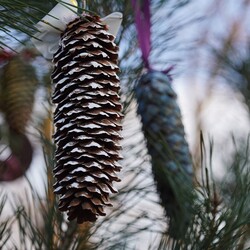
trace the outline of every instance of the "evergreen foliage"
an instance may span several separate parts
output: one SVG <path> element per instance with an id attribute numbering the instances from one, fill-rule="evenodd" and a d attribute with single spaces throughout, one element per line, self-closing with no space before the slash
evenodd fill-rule
<path id="1" fill-rule="evenodd" d="M 143 70 L 137 45 L 132 8 L 127 0 L 87 1 L 87 9 L 104 16 L 114 11 L 121 11 L 124 15 L 124 21 L 116 40 L 121 45 L 120 60 L 122 91 L 122 100 L 124 107 L 125 122 L 131 122 L 126 131 L 127 139 L 124 143 L 123 149 L 126 157 L 123 161 L 122 181 L 119 188 L 119 192 L 111 197 L 114 207 L 107 211 L 107 216 L 99 219 L 93 224 L 86 223 L 82 225 L 67 220 L 65 215 L 58 212 L 58 202 L 53 192 L 53 175 L 55 146 L 51 141 L 48 128 L 51 124 L 50 114 L 53 107 L 50 100 L 51 86 L 40 83 L 47 105 L 48 113 L 44 119 L 46 124 L 39 127 L 39 136 L 34 139 L 40 142 L 43 148 L 46 176 L 42 194 L 38 194 L 31 183 L 32 197 L 26 196 L 24 200 L 30 205 L 26 208 L 22 201 L 17 200 L 13 205 L 14 216 L 0 221 L 0 248 L 4 249 L 7 245 L 10 249 L 102 249 L 108 250 L 131 249 L 139 249 L 141 243 L 140 238 L 143 233 L 151 238 L 146 249 L 181 249 L 204 250 L 208 249 L 245 250 L 250 249 L 249 243 L 250 231 L 250 187 L 249 140 L 245 148 L 235 149 L 234 161 L 222 183 L 213 179 L 213 170 L 216 166 L 208 165 L 212 158 L 213 144 L 207 149 L 201 136 L 201 177 L 197 176 L 195 184 L 195 201 L 193 195 L 187 197 L 193 205 L 189 225 L 182 237 L 175 240 L 169 232 L 169 218 L 162 212 L 160 203 L 157 197 L 150 168 L 151 164 L 145 148 L 145 144 L 141 128 L 135 127 L 138 122 L 131 114 L 135 108 L 134 87 Z M 16 50 L 21 45 L 13 46 L 9 41 L 17 40 L 30 46 L 28 40 L 36 31 L 34 25 L 55 5 L 55 1 L 0 0 L 0 46 Z M 157 50 L 152 56 L 156 62 L 156 67 L 165 67 L 166 63 L 181 60 L 177 57 L 173 58 L 167 54 L 173 48 L 178 49 L 175 39 L 182 26 L 185 26 L 185 20 L 172 27 L 166 25 L 167 21 L 179 19 L 177 13 L 189 5 L 191 1 L 185 0 L 175 1 L 157 0 L 152 5 L 153 13 L 158 13 L 162 8 L 166 8 L 167 14 L 164 20 L 164 29 L 160 29 L 155 34 L 159 40 L 153 38 L 153 45 Z M 18 226 L 19 238 L 17 242 L 11 242 L 12 228 L 15 222 Z M 4 211 L 7 197 L 1 193 L 0 200 L 0 218 Z M 248 80 L 247 59 L 241 69 L 236 69 Z M 163 141 L 159 142 L 163 155 L 170 146 Z M 6 136 L 4 124 L 1 124 L 1 147 Z M 153 26 L 156 30 L 163 21 L 155 17 Z M 175 192 L 183 194 L 183 187 L 179 180 Z M 39 76 L 41 82 L 48 77 L 47 72 L 42 72 Z M 143 209 L 135 207 L 143 202 L 150 203 L 150 207 L 142 205 Z M 0 147 L 0 156 L 6 148 Z M 174 163 L 179 164 L 179 159 L 173 159 Z M 180 195 L 180 204 L 184 198 Z M 222 57 L 228 58 L 229 54 Z"/>
<path id="2" fill-rule="evenodd" d="M 0 34 L 1 39 L 0 44 L 0 48 L 5 47 L 9 47 L 10 49 L 14 49 L 11 45 L 10 47 L 7 39 L 12 39 L 16 40 L 21 43 L 23 43 L 25 39 L 19 38 L 20 36 L 16 36 L 17 31 L 19 33 L 25 34 L 31 37 L 37 31 L 34 25 L 45 15 L 46 15 L 56 2 L 49 0 L 45 2 L 31 0 L 27 1 L 23 0 L 11 0 L 13 1 L 5 0 L 0 0 L 0 30 L 2 34 Z"/>

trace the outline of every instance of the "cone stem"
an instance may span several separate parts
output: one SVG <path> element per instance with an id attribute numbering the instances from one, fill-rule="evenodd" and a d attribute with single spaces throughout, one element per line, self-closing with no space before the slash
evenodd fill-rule
<path id="1" fill-rule="evenodd" d="M 82 8 L 85 9 L 86 9 L 86 4 L 87 6 L 86 1 L 87 0 L 82 0 Z"/>

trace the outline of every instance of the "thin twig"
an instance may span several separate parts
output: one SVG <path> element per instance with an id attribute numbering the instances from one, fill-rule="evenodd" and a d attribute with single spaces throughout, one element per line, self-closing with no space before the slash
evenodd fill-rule
<path id="1" fill-rule="evenodd" d="M 86 1 L 87 0 L 82 0 L 82 8 L 85 9 L 86 9 L 87 6 Z"/>

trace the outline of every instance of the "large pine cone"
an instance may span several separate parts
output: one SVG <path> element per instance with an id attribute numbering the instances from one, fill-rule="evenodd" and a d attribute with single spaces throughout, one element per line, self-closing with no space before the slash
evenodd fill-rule
<path id="1" fill-rule="evenodd" d="M 19 133 L 24 133 L 28 122 L 30 119 L 33 107 L 35 91 L 37 86 L 38 80 L 37 80 L 34 68 L 29 64 L 20 56 L 17 55 L 10 59 L 8 63 L 4 66 L 3 71 L 1 82 L 2 88 L 1 94 L 2 108 L 6 118 L 7 123 L 11 129 Z"/>
<path id="2" fill-rule="evenodd" d="M 122 113 L 121 112 L 122 107 L 119 101 L 119 79 L 117 75 L 118 69 L 117 63 L 118 55 L 118 48 L 114 43 L 114 37 L 107 30 L 98 17 L 85 15 L 69 23 L 61 38 L 60 46 L 53 59 L 54 67 L 52 79 L 55 84 L 55 89 L 52 101 L 57 104 L 54 116 L 54 121 L 56 128 L 54 139 L 57 147 L 55 156 L 56 164 L 54 170 L 56 181 L 55 186 L 55 193 L 59 195 L 59 209 L 67 212 L 69 220 L 77 219 L 78 224 L 87 221 L 95 221 L 99 215 L 105 215 L 104 206 L 111 206 L 109 194 L 117 192 L 112 185 L 112 181 L 120 181 L 115 173 L 121 169 L 118 160 L 120 159 L 119 148 Z"/>
<path id="3" fill-rule="evenodd" d="M 138 113 L 141 117 L 144 133 L 147 140 L 148 151 L 151 156 L 153 174 L 162 203 L 166 211 L 170 218 L 170 229 L 175 236 L 180 233 L 187 225 L 190 218 L 192 195 L 192 163 L 191 156 L 189 152 L 189 148 L 185 138 L 184 127 L 182 123 L 181 115 L 179 107 L 176 101 L 177 96 L 171 87 L 171 83 L 169 77 L 165 74 L 160 72 L 152 71 L 142 76 L 136 87 L 136 95 L 138 103 Z"/>

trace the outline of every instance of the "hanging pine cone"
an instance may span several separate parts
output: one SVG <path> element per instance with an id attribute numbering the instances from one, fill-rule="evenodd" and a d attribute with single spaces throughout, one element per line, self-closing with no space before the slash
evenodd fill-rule
<path id="1" fill-rule="evenodd" d="M 166 211 L 170 218 L 170 229 L 175 236 L 186 226 L 187 222 L 190 218 L 190 207 L 192 180 L 192 164 L 190 155 L 188 145 L 185 139 L 184 129 L 181 118 L 180 110 L 176 101 L 177 96 L 171 87 L 169 77 L 165 74 L 160 72 L 152 71 L 142 76 L 136 88 L 136 95 L 138 103 L 138 113 L 141 117 L 144 133 L 147 140 L 148 151 L 151 156 L 153 174 L 162 203 Z"/>
<path id="2" fill-rule="evenodd" d="M 33 107 L 35 90 L 38 82 L 36 76 L 35 72 L 32 66 L 25 61 L 21 56 L 16 55 L 10 59 L 8 63 L 4 66 L 2 76 L 1 82 L 2 88 L 1 92 L 2 98 L 2 109 L 5 115 L 7 123 L 11 129 L 19 133 L 24 133 L 28 122 L 30 119 Z"/>
<path id="3" fill-rule="evenodd" d="M 69 220 L 76 219 L 79 224 L 85 221 L 95 221 L 99 215 L 105 215 L 103 206 L 111 206 L 108 194 L 117 192 L 112 185 L 112 181 L 120 181 L 115 173 L 121 169 L 117 161 L 120 159 L 119 151 L 120 147 L 119 143 L 121 126 L 121 105 L 119 101 L 119 79 L 117 75 L 118 69 L 117 63 L 118 55 L 118 48 L 114 43 L 114 37 L 107 30 L 98 17 L 85 15 L 69 23 L 61 38 L 60 46 L 53 59 L 54 67 L 52 78 L 55 88 L 52 101 L 57 104 L 54 116 L 54 123 L 56 127 L 54 138 L 57 147 L 55 155 L 56 165 L 54 169 L 56 181 L 55 186 L 55 193 L 59 195 L 59 210 L 66 211 Z"/>

